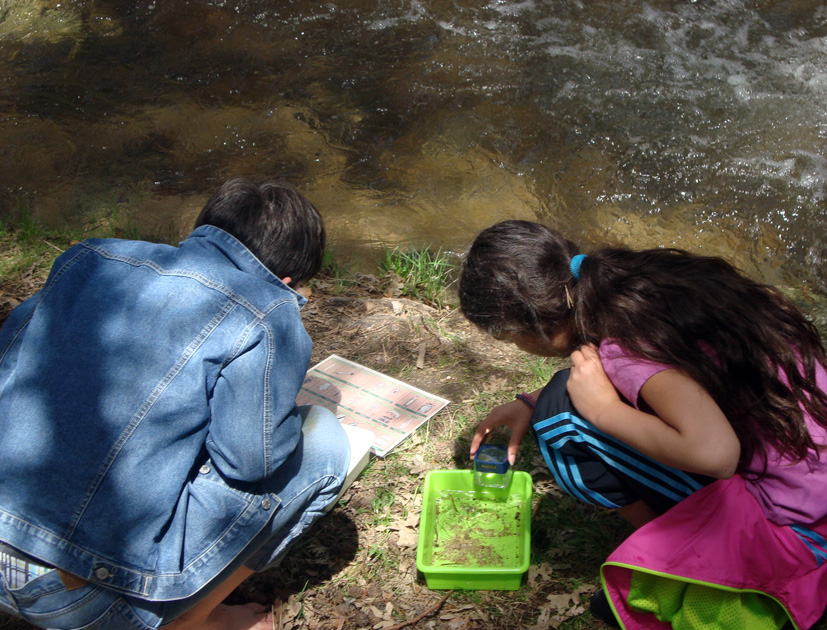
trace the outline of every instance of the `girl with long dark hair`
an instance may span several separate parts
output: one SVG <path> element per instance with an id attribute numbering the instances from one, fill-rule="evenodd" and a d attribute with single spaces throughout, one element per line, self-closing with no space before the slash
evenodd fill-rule
<path id="1" fill-rule="evenodd" d="M 673 249 L 632 250 L 608 246 L 582 255 L 576 245 L 544 225 L 524 221 L 505 221 L 483 231 L 474 241 L 464 263 L 459 286 L 461 308 L 468 319 L 482 329 L 533 354 L 571 357 L 572 369 L 558 372 L 547 386 L 494 409 L 477 429 L 471 447 L 472 455 L 494 427 L 510 427 L 509 456 L 513 464 L 521 440 L 531 428 L 547 463 L 561 488 L 584 501 L 616 510 L 639 529 L 613 553 L 600 570 L 604 587 L 593 600 L 593 613 L 625 628 L 780 628 L 791 619 L 798 628 L 809 628 L 818 620 L 827 602 L 827 418 L 827 380 L 825 350 L 816 328 L 777 289 L 752 281 L 724 260 Z"/>

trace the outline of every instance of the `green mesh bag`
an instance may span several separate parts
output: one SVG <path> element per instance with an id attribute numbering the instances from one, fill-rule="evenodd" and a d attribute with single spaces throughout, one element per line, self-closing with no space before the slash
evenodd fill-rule
<path id="1" fill-rule="evenodd" d="M 658 620 L 671 623 L 674 630 L 780 630 L 788 620 L 787 613 L 780 604 L 768 596 L 754 592 L 740 592 L 725 590 L 706 585 L 675 580 L 669 577 L 634 571 L 632 577 L 628 603 L 634 610 L 653 613 Z"/>

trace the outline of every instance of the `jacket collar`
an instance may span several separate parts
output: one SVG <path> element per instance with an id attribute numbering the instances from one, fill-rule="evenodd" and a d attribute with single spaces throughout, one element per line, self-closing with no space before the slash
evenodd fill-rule
<path id="1" fill-rule="evenodd" d="M 243 272 L 248 273 L 276 286 L 286 289 L 294 295 L 297 300 L 299 308 L 303 307 L 306 303 L 307 299 L 287 285 L 267 268 L 245 245 L 232 235 L 221 229 L 211 225 L 204 225 L 193 230 L 185 240 L 180 243 L 181 247 L 193 239 L 202 239 L 200 245 L 215 248 L 225 256 L 238 268 Z"/>

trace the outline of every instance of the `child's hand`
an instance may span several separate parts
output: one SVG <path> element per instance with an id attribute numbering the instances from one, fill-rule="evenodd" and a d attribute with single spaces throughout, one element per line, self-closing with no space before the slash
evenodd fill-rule
<path id="1" fill-rule="evenodd" d="M 617 403 L 623 404 L 615 388 L 604 371 L 597 349 L 594 345 L 588 344 L 582 346 L 571 355 L 572 368 L 567 384 L 567 390 L 574 406 L 585 418 L 600 428 L 600 415 Z"/>
<path id="2" fill-rule="evenodd" d="M 470 454 L 472 458 L 489 433 L 499 426 L 505 426 L 510 428 L 511 432 L 509 443 L 507 450 L 509 464 L 514 465 L 521 441 L 529 430 L 532 411 L 526 404 L 519 400 L 515 400 L 493 408 L 477 429 L 471 443 Z"/>

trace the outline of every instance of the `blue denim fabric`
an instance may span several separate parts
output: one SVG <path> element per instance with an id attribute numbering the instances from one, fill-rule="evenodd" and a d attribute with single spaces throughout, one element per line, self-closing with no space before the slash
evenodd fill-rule
<path id="1" fill-rule="evenodd" d="M 216 586 L 243 565 L 257 571 L 275 566 L 293 543 L 324 511 L 328 504 L 335 499 L 346 473 L 350 457 L 347 439 L 339 422 L 332 413 L 319 406 L 300 407 L 303 416 L 302 437 L 297 448 L 276 474 L 265 483 L 266 490 L 280 501 L 280 507 L 268 525 L 213 581 Z M 71 591 L 66 590 L 54 571 L 30 582 L 18 590 L 8 589 L 0 577 L 0 609 L 41 627 L 58 629 L 93 628 L 97 630 L 141 630 L 158 627 L 173 620 L 197 603 L 212 590 L 213 583 L 188 599 L 166 602 L 151 602 L 127 596 L 94 584 Z M 209 483 L 222 484 L 222 478 L 208 464 L 202 474 Z"/>
<path id="2" fill-rule="evenodd" d="M 70 249 L 57 259 L 44 289 L 12 312 L 0 333 L 0 539 L 34 557 L 108 589 L 143 600 L 178 600 L 190 597 L 223 571 L 259 535 L 269 530 L 283 500 L 268 489 L 300 442 L 302 420 L 294 401 L 308 366 L 311 345 L 298 313 L 305 300 L 272 275 L 239 241 L 216 227 L 204 226 L 194 231 L 179 247 L 119 240 L 89 240 Z"/>

